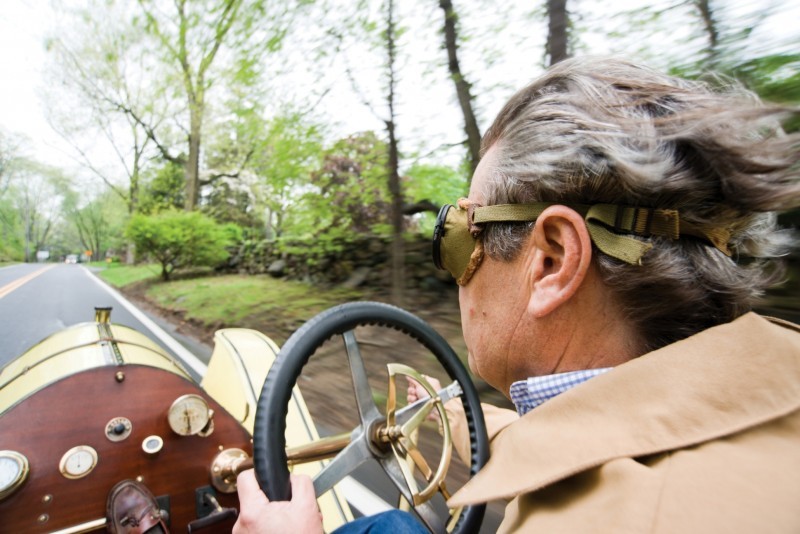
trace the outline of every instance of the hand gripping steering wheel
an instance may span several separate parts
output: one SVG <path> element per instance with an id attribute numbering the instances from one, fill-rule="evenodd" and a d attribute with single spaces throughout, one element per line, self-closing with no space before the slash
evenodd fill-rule
<path id="1" fill-rule="evenodd" d="M 447 522 L 437 514 L 429 499 L 438 492 L 447 497 L 444 481 L 452 445 L 443 403 L 453 396 L 460 395 L 467 419 L 471 451 L 470 476 L 476 474 L 487 462 L 489 450 L 487 434 L 477 392 L 465 368 L 447 342 L 424 321 L 401 309 L 378 302 L 353 302 L 328 309 L 308 321 L 287 340 L 268 373 L 258 402 L 254 428 L 254 459 L 256 478 L 269 500 L 289 500 L 291 495 L 285 435 L 287 412 L 293 389 L 303 368 L 313 354 L 329 339 L 337 335 L 343 336 L 360 420 L 357 428 L 343 437 L 324 438 L 306 447 L 307 451 L 332 450 L 337 454 L 313 479 L 316 496 L 322 494 L 368 459 L 375 458 L 388 476 L 430 531 L 466 533 L 477 531 L 483 518 L 485 505 L 474 505 L 452 512 Z M 378 410 L 368 383 L 366 370 L 354 331 L 357 326 L 374 325 L 399 330 L 427 348 L 438 360 L 454 383 L 437 393 L 420 374 L 406 365 L 389 363 L 389 387 L 385 418 Z M 416 447 L 412 434 L 435 408 L 443 421 L 444 449 L 437 469 L 431 469 Z M 430 396 L 397 411 L 395 378 L 398 374 L 413 377 L 428 391 Z M 427 486 L 419 491 L 413 475 L 411 464 L 425 477 Z M 309 451 L 307 459 L 315 454 Z"/>

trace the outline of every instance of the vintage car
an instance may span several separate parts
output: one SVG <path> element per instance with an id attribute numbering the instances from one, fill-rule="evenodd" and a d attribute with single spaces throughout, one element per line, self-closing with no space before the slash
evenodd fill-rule
<path id="1" fill-rule="evenodd" d="M 410 510 L 431 531 L 477 532 L 484 512 L 481 506 L 449 511 L 443 503 L 450 489 L 478 471 L 488 458 L 488 443 L 476 390 L 461 362 L 446 342 L 426 322 L 398 308 L 374 302 L 348 303 L 325 311 L 300 327 L 280 349 L 265 335 L 249 329 L 223 329 L 215 333 L 215 347 L 204 377 L 196 381 L 185 367 L 142 333 L 110 321 L 111 308 L 97 308 L 94 321 L 76 325 L 49 336 L 0 370 L 0 533 L 43 532 L 75 533 L 107 530 L 109 493 L 122 481 L 135 480 L 156 497 L 160 516 L 171 532 L 230 532 L 238 513 L 236 473 L 254 466 L 259 484 L 272 501 L 290 498 L 289 472 L 311 474 L 327 532 L 354 518 L 343 481 L 361 465 L 371 461 L 396 488 L 399 506 Z M 443 403 L 459 395 L 468 417 L 471 458 L 453 482 L 451 439 Z M 343 431 L 333 430 L 342 409 L 330 380 L 302 379 L 319 355 L 340 360 L 328 365 L 328 377 L 339 377 L 354 402 L 354 424 Z M 436 392 L 422 374 L 407 363 L 412 361 L 438 364 L 447 386 Z M 408 404 L 400 376 L 415 378 L 431 393 L 431 397 Z M 406 360 L 382 363 L 384 376 L 376 378 L 371 353 Z M 304 394 L 313 395 L 322 411 L 312 416 Z M 405 359 L 406 346 L 427 356 Z M 436 410 L 444 424 L 438 429 L 429 414 Z"/>

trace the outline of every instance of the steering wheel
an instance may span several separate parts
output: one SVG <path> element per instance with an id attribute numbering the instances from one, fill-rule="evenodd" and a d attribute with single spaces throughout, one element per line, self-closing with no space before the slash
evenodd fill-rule
<path id="1" fill-rule="evenodd" d="M 267 376 L 258 402 L 254 426 L 254 462 L 256 477 L 263 491 L 271 501 L 292 499 L 285 436 L 287 412 L 293 389 L 303 368 L 313 354 L 328 340 L 337 335 L 343 336 L 361 425 L 337 439 L 324 438 L 308 447 L 317 451 L 321 448 L 334 449 L 336 456 L 313 478 L 315 492 L 318 497 L 365 461 L 374 457 L 428 529 L 434 532 L 446 532 L 446 524 L 428 500 L 438 492 L 447 497 L 444 481 L 452 445 L 443 404 L 451 397 L 459 395 L 467 417 L 471 451 L 470 476 L 476 474 L 486 463 L 489 453 L 488 438 L 477 392 L 466 370 L 449 344 L 423 320 L 399 308 L 378 302 L 353 302 L 331 308 L 310 319 L 289 338 L 280 351 Z M 454 382 L 437 393 L 417 371 L 401 364 L 389 364 L 389 387 L 386 417 L 379 412 L 372 395 L 360 349 L 354 333 L 355 328 L 364 325 L 375 325 L 399 330 L 425 347 L 433 354 Z M 435 408 L 442 419 L 445 448 L 438 467 L 432 470 L 416 448 L 412 434 Z M 413 377 L 432 395 L 399 410 L 395 410 L 396 390 L 394 381 L 397 374 Z M 449 528 L 458 533 L 477 532 L 483 518 L 486 505 L 472 505 L 451 513 Z M 409 466 L 412 462 L 429 484 L 419 491 Z"/>

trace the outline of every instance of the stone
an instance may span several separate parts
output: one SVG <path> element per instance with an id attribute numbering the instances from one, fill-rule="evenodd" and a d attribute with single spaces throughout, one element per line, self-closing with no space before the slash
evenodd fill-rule
<path id="1" fill-rule="evenodd" d="M 280 259 L 275 261 L 270 264 L 267 270 L 268 274 L 274 277 L 281 277 L 285 275 L 286 263 L 284 260 Z"/>
<path id="2" fill-rule="evenodd" d="M 350 289 L 354 289 L 364 284 L 370 274 L 372 269 L 368 267 L 359 267 L 353 271 L 348 279 L 342 285 L 346 288 Z"/>

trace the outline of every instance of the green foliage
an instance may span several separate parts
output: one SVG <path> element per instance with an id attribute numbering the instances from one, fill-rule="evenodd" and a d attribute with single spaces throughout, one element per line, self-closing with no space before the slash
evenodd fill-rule
<path id="1" fill-rule="evenodd" d="M 166 281 L 175 269 L 192 266 L 214 266 L 224 261 L 229 255 L 225 247 L 229 245 L 232 229 L 221 226 L 210 218 L 198 212 L 165 211 L 157 215 L 134 215 L 127 228 L 126 234 L 136 246 L 137 252 L 149 256 L 161 265 L 162 279 Z"/>
<path id="2" fill-rule="evenodd" d="M 290 107 L 267 121 L 245 95 L 228 103 L 233 113 L 231 120 L 209 142 L 208 162 L 213 169 L 240 168 L 237 179 L 222 179 L 219 184 L 214 184 L 211 194 L 204 198 L 204 209 L 218 220 L 235 222 L 244 227 L 254 228 L 272 240 L 282 234 L 286 211 L 302 194 L 312 172 L 319 168 L 323 152 L 321 127 Z"/>
<path id="3" fill-rule="evenodd" d="M 800 54 L 794 53 L 786 53 L 784 54 L 773 54 L 744 61 L 731 68 L 731 73 L 748 87 L 768 102 L 791 104 L 795 105 L 800 104 Z M 787 131 L 800 131 L 800 116 L 796 114 L 783 125 Z"/>
<path id="4" fill-rule="evenodd" d="M 22 220 L 18 215 L 13 205 L 9 199 L 0 198 L 0 262 L 17 261 L 24 261 L 24 249 Z"/>
<path id="5" fill-rule="evenodd" d="M 63 211 L 65 216 L 62 224 L 55 228 L 50 248 L 51 256 L 59 257 L 91 249 L 93 259 L 97 261 L 105 258 L 107 254 L 123 250 L 126 244 L 123 235 L 128 214 L 125 202 L 110 190 L 106 190 L 95 198 L 88 200 L 77 191 L 69 190 L 64 193 Z"/>
<path id="6" fill-rule="evenodd" d="M 168 162 L 146 175 L 144 180 L 139 203 L 139 212 L 143 214 L 155 214 L 165 210 L 182 208 L 184 204 L 185 192 L 185 178 L 183 166 Z"/>
<path id="7" fill-rule="evenodd" d="M 414 164 L 405 174 L 404 189 L 407 200 L 412 203 L 428 201 L 437 206 L 445 204 L 455 204 L 459 198 L 467 196 L 468 190 L 467 182 L 464 177 L 463 173 L 455 169 L 441 165 L 421 164 Z M 425 212 L 415 215 L 415 221 L 414 230 L 424 235 L 428 235 L 432 233 L 435 222 L 436 214 L 431 212 Z"/>
<path id="8" fill-rule="evenodd" d="M 468 192 L 467 182 L 463 174 L 458 170 L 443 165 L 423 164 L 415 164 L 407 170 L 405 174 L 404 191 L 407 199 L 411 202 L 416 202 L 427 200 L 435 204 L 454 203 L 458 198 L 466 196 Z"/>
<path id="9" fill-rule="evenodd" d="M 252 196 L 249 190 L 240 183 L 234 180 L 218 180 L 213 183 L 209 192 L 204 196 L 201 211 L 221 223 L 231 223 L 238 226 L 255 227 L 259 225 L 259 220 L 255 210 Z"/>
<path id="10" fill-rule="evenodd" d="M 363 233 L 382 233 L 387 231 L 389 219 L 389 193 L 387 188 L 386 145 L 372 131 L 341 139 L 325 152 L 321 166 L 311 175 L 310 182 L 296 203 L 287 210 L 284 233 L 279 241 L 280 250 L 291 253 L 294 247 L 301 247 L 307 254 L 309 246 L 321 256 L 341 250 L 342 244 Z"/>

